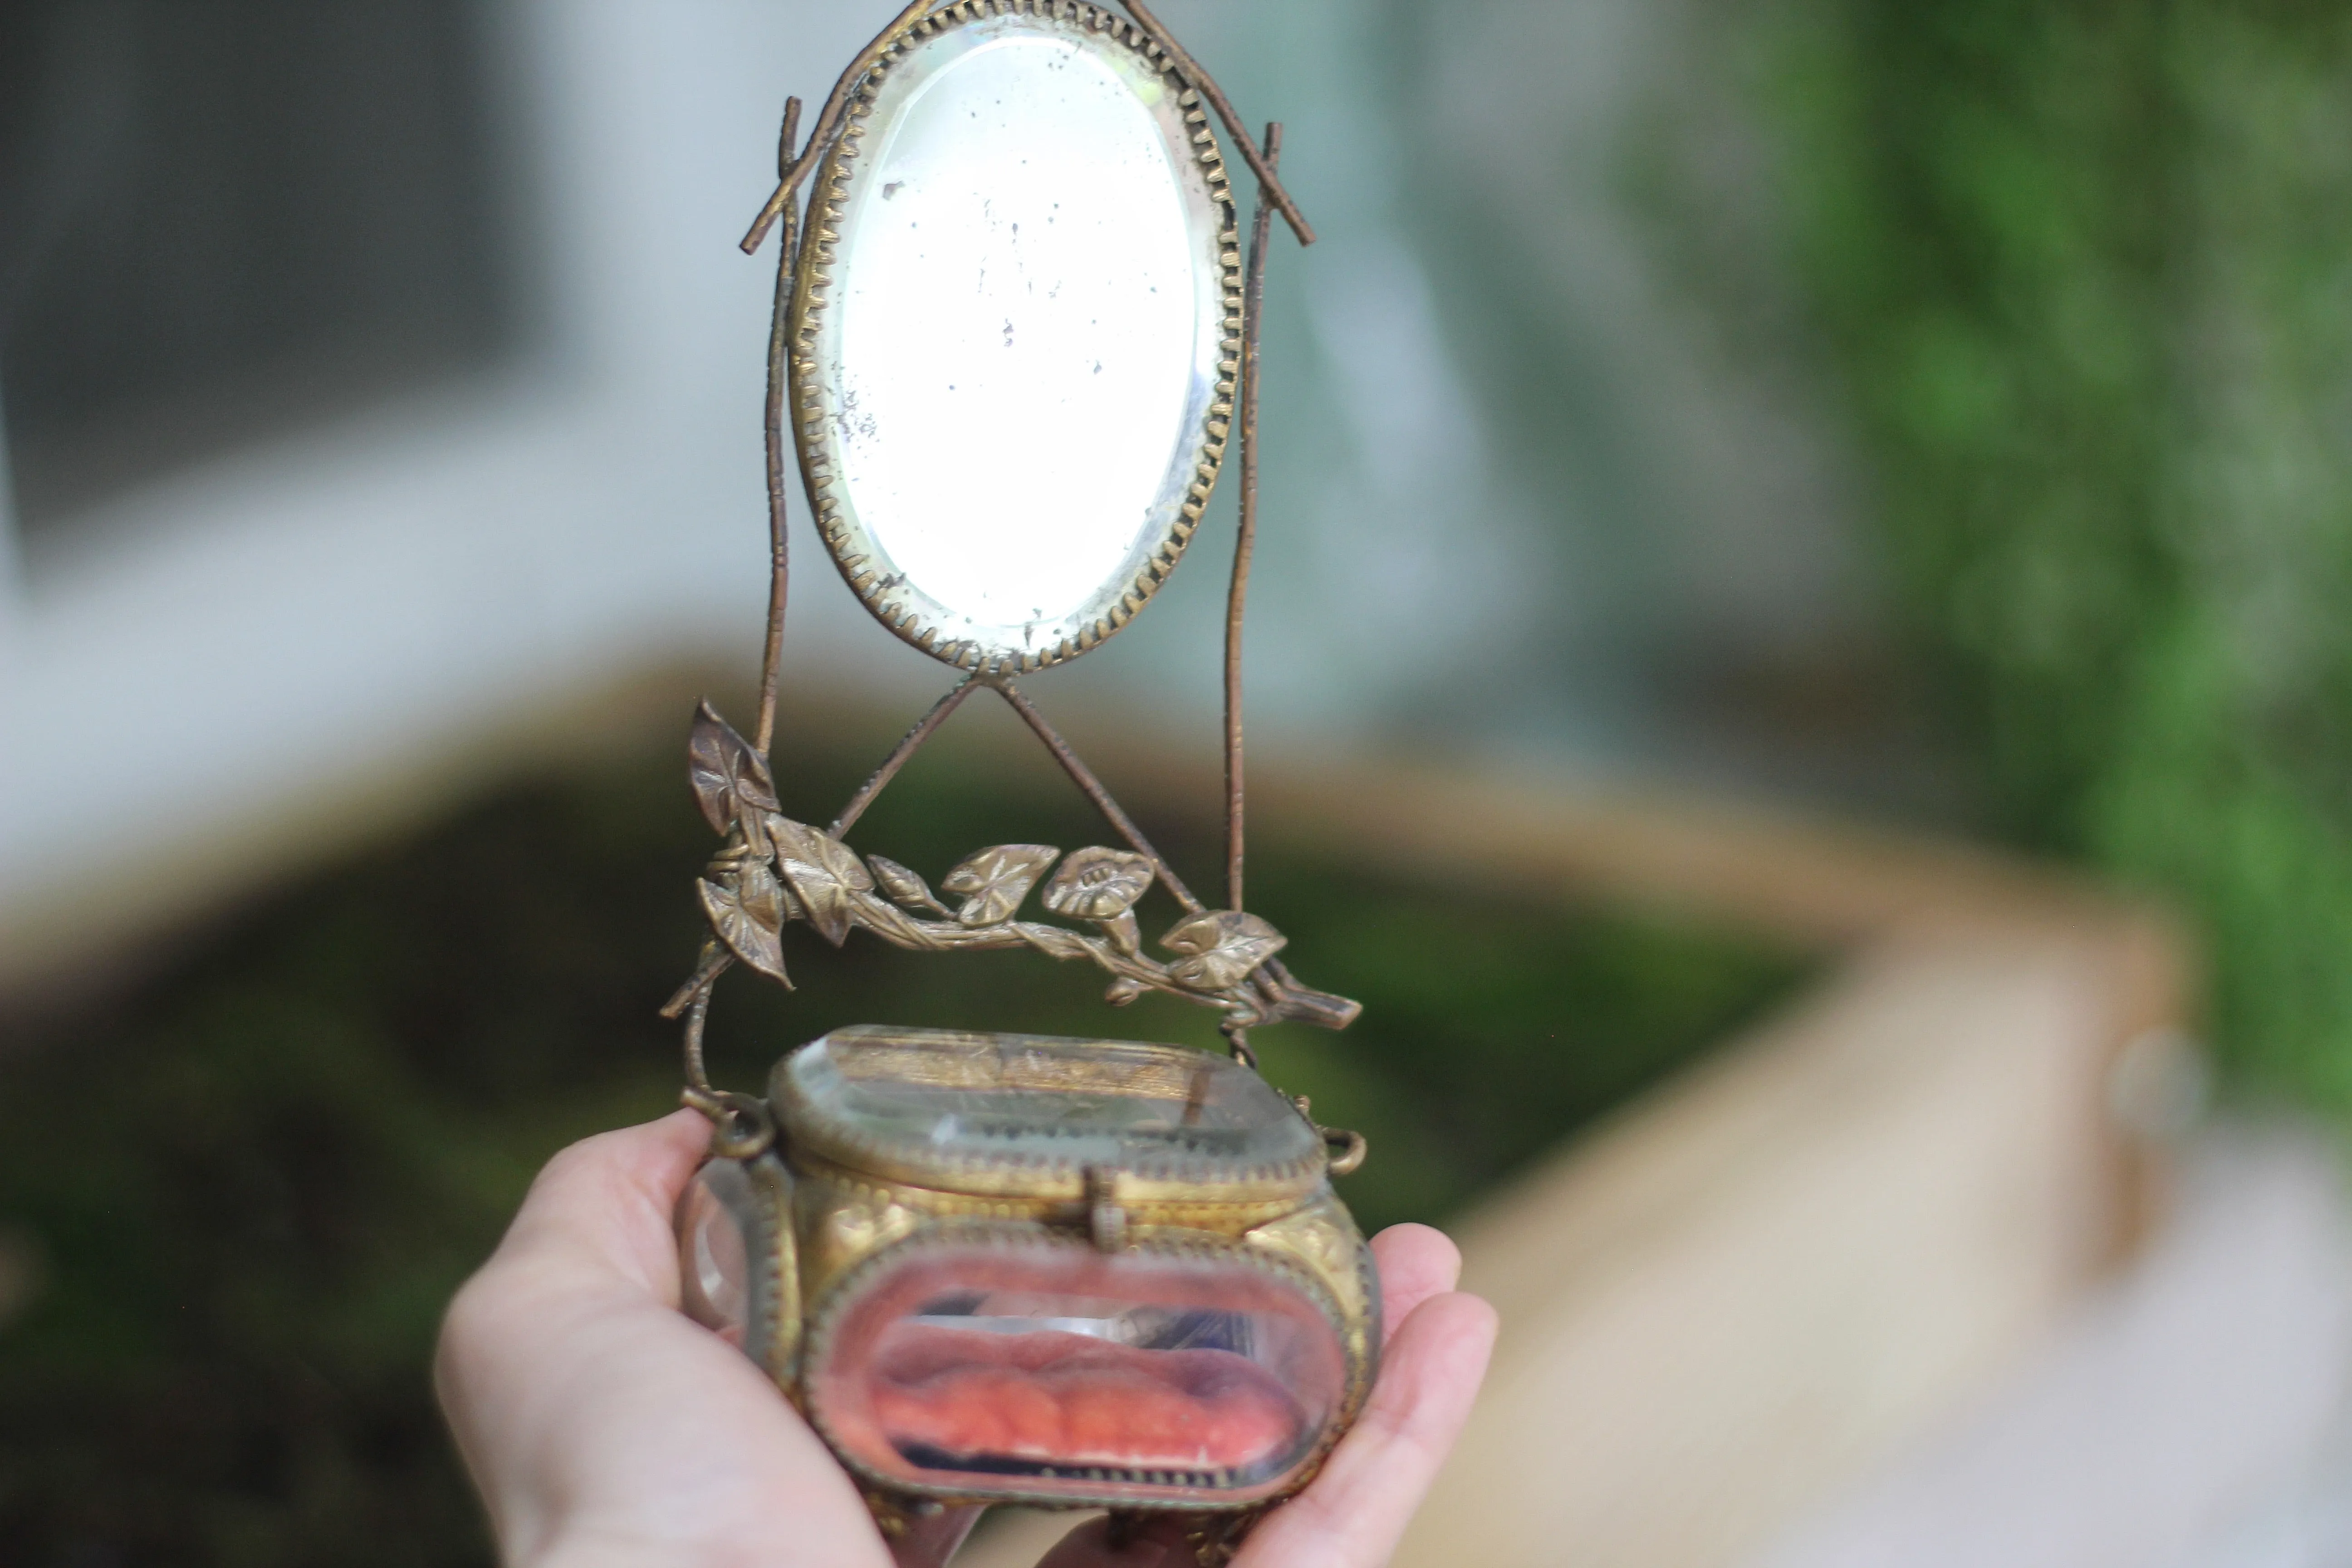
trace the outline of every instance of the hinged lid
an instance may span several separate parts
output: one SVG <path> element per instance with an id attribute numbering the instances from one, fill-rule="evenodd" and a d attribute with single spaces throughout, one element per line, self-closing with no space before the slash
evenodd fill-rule
<path id="1" fill-rule="evenodd" d="M 1039 1197 L 1086 1197 L 1088 1172 L 1118 1173 L 1120 1184 L 1140 1201 L 1168 1201 L 1192 1194 L 1152 1189 L 1197 1187 L 1200 1200 L 1240 1203 L 1308 1193 L 1324 1179 L 1328 1155 L 1323 1139 L 1297 1110 L 1255 1073 L 1234 1060 L 1187 1048 L 1143 1043 L 867 1026 L 835 1030 L 779 1062 L 771 1082 L 771 1101 L 790 1149 L 880 1177 L 952 1191 Z"/>

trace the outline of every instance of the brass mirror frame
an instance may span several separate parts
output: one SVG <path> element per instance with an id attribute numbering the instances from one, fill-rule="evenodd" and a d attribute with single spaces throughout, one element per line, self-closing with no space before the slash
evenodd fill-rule
<path id="1" fill-rule="evenodd" d="M 992 673 L 1023 673 L 1066 661 L 1101 644 L 1140 612 L 1179 562 L 1213 497 L 1233 426 L 1243 352 L 1244 282 L 1238 219 L 1209 106 L 1165 49 L 1144 28 L 1097 5 L 981 0 L 925 15 L 898 35 L 877 57 L 842 114 L 840 129 L 813 182 L 808 223 L 787 317 L 789 406 L 799 466 L 820 534 L 843 578 L 877 620 L 910 645 L 958 668 Z M 963 27 L 1021 16 L 1070 26 L 1127 49 L 1165 86 L 1181 135 L 1174 134 L 1164 112 L 1146 107 L 1174 157 L 1187 154 L 1205 186 L 1222 312 L 1213 380 L 1179 464 L 1172 461 L 1150 509 L 1156 529 L 1129 552 L 1131 577 L 1098 584 L 1083 607 L 1044 625 L 1046 646 L 1011 651 L 950 634 L 964 619 L 906 578 L 860 516 L 837 469 L 822 347 L 848 207 L 870 132 L 868 123 L 894 75 L 928 44 Z M 1201 240 L 1190 191 L 1186 193 L 1188 246 Z M 1022 426 L 1015 414 L 1007 424 L 1038 439 L 1051 433 Z"/>

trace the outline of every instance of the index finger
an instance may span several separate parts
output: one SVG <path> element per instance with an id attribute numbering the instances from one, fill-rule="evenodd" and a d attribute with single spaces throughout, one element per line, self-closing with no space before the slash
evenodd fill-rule
<path id="1" fill-rule="evenodd" d="M 1375 1568 L 1386 1563 L 1466 1420 L 1490 1355 L 1497 1322 L 1493 1308 L 1478 1297 L 1452 1291 L 1424 1300 L 1393 1334 L 1381 1373 L 1362 1415 L 1307 1489 L 1272 1513 L 1249 1535 L 1234 1568 Z"/>
<path id="2" fill-rule="evenodd" d="M 1381 1288 L 1385 1344 L 1422 1303 L 1453 1289 L 1458 1279 L 1461 1266 L 1460 1253 L 1449 1237 L 1429 1226 L 1409 1223 L 1389 1226 L 1371 1238 L 1370 1245 Z"/>
<path id="3" fill-rule="evenodd" d="M 535 1179 L 489 1266 L 608 1278 L 675 1305 L 677 1281 L 673 1217 L 678 1196 L 708 1154 L 710 1125 L 697 1110 L 681 1110 L 656 1121 L 593 1136 L 560 1151 Z"/>

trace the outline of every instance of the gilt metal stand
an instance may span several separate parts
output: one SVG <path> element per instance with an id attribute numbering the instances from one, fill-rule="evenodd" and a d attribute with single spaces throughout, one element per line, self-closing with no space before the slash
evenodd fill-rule
<path id="1" fill-rule="evenodd" d="M 790 987 L 780 940 L 783 925 L 802 920 L 836 946 L 856 928 L 909 951 L 943 952 L 1026 947 L 1060 960 L 1088 960 L 1112 977 L 1106 995 L 1117 1005 L 1153 990 L 1221 1009 L 1220 1027 L 1234 1058 L 1255 1067 L 1250 1028 L 1286 1019 L 1341 1029 L 1358 1016 L 1357 1003 L 1297 983 L 1276 956 L 1287 939 L 1246 908 L 1243 628 L 1258 521 L 1259 326 L 1272 216 L 1278 212 L 1303 246 L 1315 233 L 1278 179 L 1283 127 L 1269 122 L 1261 147 L 1212 78 L 1139 0 L 1123 0 L 1133 26 L 1227 129 L 1256 179 L 1257 195 L 1238 300 L 1239 347 L 1210 413 L 1238 428 L 1241 492 L 1224 628 L 1223 697 L 1225 909 L 1210 909 L 1186 886 L 1117 800 L 1012 679 L 1048 659 L 974 668 L 920 718 L 824 828 L 794 822 L 781 814 L 771 769 L 790 575 L 785 425 L 790 372 L 789 321 L 807 236 L 799 193 L 845 126 L 860 87 L 900 42 L 932 19 L 1015 0 L 914 0 L 846 68 L 827 98 L 804 144 L 798 142 L 802 100 L 788 99 L 779 144 L 779 183 L 740 244 L 747 255 L 781 230 L 764 409 L 772 582 L 756 727 L 748 741 L 704 703 L 689 742 L 691 782 L 706 818 L 726 839 L 696 889 L 711 929 L 691 974 L 662 1011 L 685 1022 L 686 1100 L 718 1122 L 722 1143 L 768 1136 L 760 1101 L 712 1088 L 703 1062 L 702 1036 L 713 985 L 737 962 Z M 966 858 L 940 881 L 951 908 L 915 872 L 877 855 L 861 858 L 843 839 L 885 787 L 966 700 L 984 689 L 1011 706 L 1128 847 L 1087 847 L 1064 857 L 1051 846 L 995 846 Z M 1186 913 L 1160 942 L 1175 961 L 1164 963 L 1145 954 L 1132 907 L 1156 881 Z M 1015 919 L 1025 897 L 1058 859 L 1043 894 L 1045 910 L 1079 926 Z M 1074 15 L 1073 0 L 1016 0 L 1024 12 Z M 1360 1139 L 1344 1165 L 1361 1160 Z"/>

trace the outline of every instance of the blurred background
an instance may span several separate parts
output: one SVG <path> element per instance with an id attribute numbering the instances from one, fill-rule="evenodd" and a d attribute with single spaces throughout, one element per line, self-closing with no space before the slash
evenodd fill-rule
<path id="1" fill-rule="evenodd" d="M 2141 940 L 2133 981 L 2101 956 L 2046 1060 L 2089 1064 L 2029 1112 L 2002 1014 L 1935 1059 L 1979 1064 L 1987 1120 L 1920 1182 L 1978 1217 L 1944 1258 L 1958 1301 L 2042 1215 L 2096 1211 L 2018 1306 L 1796 1479 L 1738 1410 L 1660 1449 L 1654 1503 L 1601 1510 L 1628 1562 L 2352 1563 L 2352 1258 L 2336 1164 L 2352 1067 L 2352 11 L 2316 0 L 1165 0 L 1160 13 L 1251 118 L 1286 122 L 1284 175 L 1323 237 L 1274 248 L 1266 298 L 1265 510 L 1248 644 L 1252 731 L 1276 792 L 1252 884 L 1304 977 L 1368 1004 L 1348 1037 L 1266 1036 L 1270 1075 L 1373 1140 L 1348 1196 L 1367 1221 L 1454 1220 L 1534 1257 L 1607 1174 L 1595 1150 L 1728 1147 L 1693 1096 L 1769 1096 L 1869 963 L 1982 938 L 2024 966 Z M 21 0 L 0 10 L 0 1560 L 37 1565 L 488 1562 L 424 1379 L 437 1310 L 562 1142 L 672 1103 L 675 1042 L 653 1012 L 693 960 L 692 875 L 709 848 L 678 766 L 694 698 L 747 715 L 767 584 L 760 416 L 772 263 L 734 247 L 771 186 L 782 98 L 812 102 L 895 8 L 884 0 Z M 1230 490 L 1151 616 L 1033 691 L 1199 883 L 1216 861 L 1214 752 Z M 854 945 L 792 996 L 720 988 L 718 1064 L 747 1087 L 791 1043 L 864 1017 L 1214 1041 L 1178 1011 L 1108 1015 L 1076 977 L 1019 960 L 930 967 Z M 779 784 L 793 815 L 827 814 L 944 681 L 842 592 L 797 501 Z M 1099 837 L 1051 769 L 976 704 L 860 826 L 866 843 L 932 874 L 982 843 Z M 1724 1219 L 1762 1258 L 1695 1293 L 1691 1333 L 1772 1295 L 1794 1251 Z M 1864 1150 L 1832 1184 L 1860 1194 L 1925 1146 Z M 1848 1385 L 1786 1360 L 1785 1398 L 1837 1404 Z M 2046 1188 L 2000 1186 L 2031 1140 L 2054 1154 Z M 1709 1485 L 1762 1500 L 1700 1529 Z M 1861 1230 L 1815 1237 L 1843 1258 L 1896 1244 Z M 1568 1562 L 1562 1540 L 1478 1559 Z M 1941 1105 L 1980 1080 L 1916 1079 Z"/>

